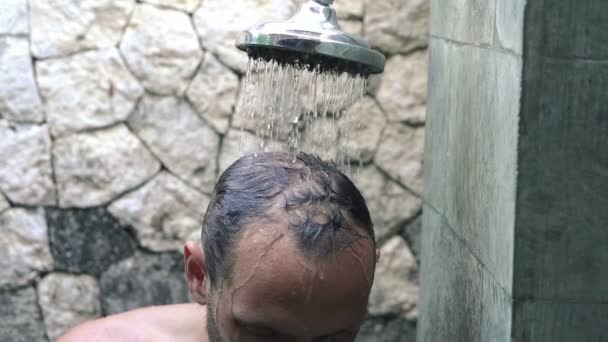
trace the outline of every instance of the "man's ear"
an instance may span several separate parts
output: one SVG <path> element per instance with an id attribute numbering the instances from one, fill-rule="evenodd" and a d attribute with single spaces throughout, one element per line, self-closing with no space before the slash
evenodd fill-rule
<path id="1" fill-rule="evenodd" d="M 380 261 L 381 255 L 381 251 L 380 249 L 376 249 L 376 264 Z"/>
<path id="2" fill-rule="evenodd" d="M 207 305 L 207 290 L 205 284 L 208 276 L 206 268 L 204 254 L 199 243 L 192 241 L 187 241 L 184 247 L 184 251 L 185 269 L 186 277 L 190 291 L 194 300 L 201 305 Z"/>

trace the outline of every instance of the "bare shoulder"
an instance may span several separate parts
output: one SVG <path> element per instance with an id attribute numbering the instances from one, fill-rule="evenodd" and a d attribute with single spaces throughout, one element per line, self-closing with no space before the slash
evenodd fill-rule
<path id="1" fill-rule="evenodd" d="M 185 329 L 188 322 L 192 320 L 193 326 L 200 326 L 200 321 L 193 322 L 201 317 L 199 313 L 202 307 L 191 304 L 176 305 L 156 306 L 131 311 L 84 323 L 74 328 L 60 338 L 57 342 L 79 342 L 83 341 L 92 342 L 120 341 L 131 342 L 137 342 L 141 341 L 152 342 L 157 341 L 190 340 L 188 335 L 201 333 Z"/>
<path id="2" fill-rule="evenodd" d="M 150 329 L 146 324 L 131 322 L 128 315 L 121 314 L 84 323 L 79 325 L 60 338 L 57 342 L 77 342 L 86 341 L 95 342 L 118 341 L 132 342 L 141 341 L 154 341 L 159 339 L 152 336 L 159 334 Z"/>

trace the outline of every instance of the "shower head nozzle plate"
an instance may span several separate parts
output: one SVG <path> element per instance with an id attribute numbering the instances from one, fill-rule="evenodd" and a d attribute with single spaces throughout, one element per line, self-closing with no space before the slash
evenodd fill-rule
<path id="1" fill-rule="evenodd" d="M 237 42 L 237 47 L 247 52 L 251 57 L 260 58 L 291 64 L 297 63 L 307 65 L 312 68 L 319 67 L 326 70 L 345 71 L 351 73 L 367 75 L 371 73 L 380 73 L 384 70 L 385 56 L 378 52 L 371 49 L 368 43 L 361 39 L 341 31 L 336 18 L 336 12 L 331 8 L 311 1 L 302 7 L 294 17 L 284 22 L 271 22 L 258 25 L 247 31 L 242 32 Z"/>

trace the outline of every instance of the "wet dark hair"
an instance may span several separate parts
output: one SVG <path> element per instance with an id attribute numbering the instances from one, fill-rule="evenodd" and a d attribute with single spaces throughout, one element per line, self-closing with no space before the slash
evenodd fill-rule
<path id="1" fill-rule="evenodd" d="M 214 288 L 220 278 L 226 278 L 230 271 L 231 250 L 235 242 L 246 226 L 257 220 L 271 218 L 275 208 L 286 210 L 289 221 L 289 230 L 296 239 L 302 253 L 311 258 L 329 258 L 361 238 L 370 238 L 375 245 L 373 225 L 365 200 L 355 185 L 332 163 L 326 162 L 315 156 L 303 153 L 261 153 L 240 158 L 225 171 L 218 180 L 204 219 L 202 233 L 202 242 L 208 275 Z M 364 234 L 359 233 L 360 228 L 364 230 Z"/>

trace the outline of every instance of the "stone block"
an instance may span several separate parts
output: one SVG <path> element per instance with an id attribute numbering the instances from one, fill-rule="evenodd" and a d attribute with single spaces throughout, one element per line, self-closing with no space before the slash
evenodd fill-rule
<path id="1" fill-rule="evenodd" d="M 369 0 L 365 0 L 364 29 L 364 36 L 372 46 L 377 48 L 390 54 L 406 53 L 418 48 L 424 47 L 428 44 L 429 8 L 429 0 L 385 0 L 381 1 Z"/>
<path id="2" fill-rule="evenodd" d="M 417 281 L 418 273 L 418 265 L 413 255 L 405 242 L 400 236 L 396 236 L 387 241 L 381 248 L 382 255 L 376 267 L 374 282 L 370 295 L 370 300 L 368 310 L 371 315 L 380 316 L 400 315 L 405 317 L 410 320 L 415 320 L 418 315 L 418 303 L 419 289 Z"/>
<path id="3" fill-rule="evenodd" d="M 421 202 L 420 198 L 416 196 L 385 176 L 375 165 L 369 165 L 355 171 L 351 178 L 361 192 L 365 199 L 374 225 L 375 235 L 377 241 L 383 241 L 399 231 L 403 226 L 407 222 L 413 217 L 418 214 L 421 208 Z"/>
<path id="4" fill-rule="evenodd" d="M 166 7 L 187 12 L 187 13 L 191 13 L 199 7 L 201 3 L 201 0 L 143 0 L 141 1 L 147 3 L 161 7 Z"/>
<path id="5" fill-rule="evenodd" d="M 118 43 L 134 6 L 135 0 L 118 0 L 112 1 L 100 0 L 82 1 L 31 1 L 29 5 L 31 24 L 31 49 L 34 56 L 41 58 L 64 56 L 80 51 L 113 47 Z"/>
<path id="6" fill-rule="evenodd" d="M 452 341 L 481 342 L 481 337 L 483 316 L 482 309 L 482 269 L 476 258 L 446 224 L 445 220 L 430 207 L 425 206 L 423 213 L 423 224 L 424 228 L 422 252 L 421 287 L 420 317 L 418 321 L 418 342 Z"/>
<path id="7" fill-rule="evenodd" d="M 404 238 L 410 248 L 412 252 L 420 263 L 421 249 L 421 244 L 422 222 L 422 214 L 408 223 L 403 229 L 400 235 Z"/>
<path id="8" fill-rule="evenodd" d="M 240 86 L 238 76 L 225 66 L 216 58 L 211 54 L 207 52 L 202 65 L 192 81 L 186 93 L 189 100 L 193 105 L 198 114 L 204 119 L 216 130 L 221 133 L 226 133 L 230 126 L 230 120 L 235 107 Z"/>
<path id="9" fill-rule="evenodd" d="M 74 134 L 55 140 L 53 148 L 54 165 L 58 191 L 59 203 L 60 207 L 92 207 L 108 203 L 119 195 L 140 185 L 157 173 L 160 168 L 160 164 L 137 137 L 122 124 L 105 129 L 84 133 Z"/>
<path id="10" fill-rule="evenodd" d="M 427 89 L 428 67 L 427 61 L 428 57 L 427 50 L 412 53 L 406 56 L 397 55 L 388 59 L 376 96 L 386 114 L 389 121 L 396 122 L 402 122 L 412 124 L 420 124 L 424 123 L 426 114 L 426 103 Z"/>
<path id="11" fill-rule="evenodd" d="M 412 342 L 416 340 L 416 327 L 415 323 L 407 320 L 401 316 L 391 316 L 389 317 L 376 317 L 368 318 L 361 328 L 355 342 Z"/>
<path id="12" fill-rule="evenodd" d="M 14 208 L 4 211 L 0 216 L 0 288 L 12 288 L 25 285 L 36 279 L 40 273 L 51 270 L 53 263 L 49 247 L 47 228 L 44 217 L 41 211 L 28 210 L 21 208 Z"/>
<path id="13" fill-rule="evenodd" d="M 132 257 L 113 265 L 100 277 L 100 286 L 102 297 L 102 306 L 104 314 L 113 314 L 147 306 L 169 304 L 184 303 L 189 302 L 187 283 L 185 279 L 183 257 L 182 253 L 171 253 L 153 254 L 137 253 Z"/>
<path id="14" fill-rule="evenodd" d="M 340 20 L 339 23 L 342 30 L 347 33 L 353 35 L 357 37 L 362 37 L 363 35 L 363 25 L 362 21 L 356 20 Z"/>
<path id="15" fill-rule="evenodd" d="M 526 1 L 524 0 L 496 0 L 496 17 L 495 40 L 495 46 L 511 51 L 521 56 L 522 52 L 524 38 L 523 34 L 524 30 L 524 16 Z"/>
<path id="16" fill-rule="evenodd" d="M 28 34 L 29 32 L 28 0 L 5 0 L 0 3 L 0 35 L 9 34 L 7 35 Z"/>
<path id="17" fill-rule="evenodd" d="M 379 87 L 380 87 L 383 76 L 383 74 L 372 74 L 368 77 L 367 81 L 367 85 L 366 92 L 367 95 L 372 97 L 376 97 Z"/>
<path id="18" fill-rule="evenodd" d="M 360 19 L 363 17 L 365 10 L 365 0 L 351 0 L 349 1 L 335 1 L 332 6 L 336 11 L 339 19 Z"/>
<path id="19" fill-rule="evenodd" d="M 48 340 L 45 334 L 45 329 L 41 315 L 38 306 L 36 292 L 33 287 L 27 287 L 15 290 L 0 290 L 0 341 L 15 342 L 46 342 Z"/>
<path id="20" fill-rule="evenodd" d="M 79 209 L 64 209 L 46 208 L 46 218 L 48 223 L 52 254 L 55 262 L 54 270 L 95 275 L 99 275 L 112 264 L 132 255 L 136 249 L 137 243 L 127 231 L 127 227 L 122 225 L 103 208 Z"/>
<path id="21" fill-rule="evenodd" d="M 10 208 L 10 204 L 6 198 L 0 192 L 0 213 L 9 208 Z"/>
<path id="22" fill-rule="evenodd" d="M 63 58 L 46 60 L 37 62 L 36 68 L 41 94 L 45 100 L 45 107 L 52 136 L 61 136 L 80 131 L 109 126 L 125 120 L 132 111 L 143 92 L 143 88 L 127 69 L 116 48 L 102 50 L 86 52 Z"/>
<path id="23" fill-rule="evenodd" d="M 501 0 L 430 0 L 430 31 L 431 35 L 474 45 L 493 45 L 494 41 L 494 34 L 496 6 L 496 2 Z"/>
<path id="24" fill-rule="evenodd" d="M 428 342 L 443 341 L 492 342 L 505 342 L 510 341 L 512 313 L 512 301 L 510 296 L 476 258 L 450 229 L 442 218 L 428 207 L 425 207 L 424 215 L 423 248 L 421 282 L 422 297 L 420 305 L 421 316 L 418 322 L 418 341 Z"/>
<path id="25" fill-rule="evenodd" d="M 505 290 L 487 270 L 482 268 L 482 278 L 481 309 L 482 313 L 481 320 L 481 333 L 480 340 L 486 342 L 506 342 L 511 341 L 512 323 L 512 297 Z"/>
<path id="26" fill-rule="evenodd" d="M 471 46 L 456 45 L 439 39 L 432 39 L 430 51 L 431 68 L 426 150 L 424 164 L 426 185 L 423 197 L 437 210 L 445 216 L 449 224 L 466 243 L 509 293 L 512 285 L 512 270 L 515 209 L 519 101 L 521 76 L 521 60 L 514 56 Z"/>
<path id="27" fill-rule="evenodd" d="M 46 330 L 48 337 L 53 341 L 55 341 L 70 329 L 83 322 L 101 317 L 101 308 L 99 298 L 99 288 L 94 277 L 86 275 L 73 275 L 57 273 L 51 273 L 43 278 L 38 285 L 38 300 L 43 313 Z"/>
<path id="28" fill-rule="evenodd" d="M 210 128 L 208 124 L 199 117 L 188 103 L 182 99 L 171 96 L 154 96 L 148 95 L 143 98 L 135 112 L 129 117 L 128 124 L 133 131 L 146 145 L 155 156 L 160 159 L 164 166 L 200 191 L 207 193 L 211 193 L 215 184 L 217 168 L 216 163 L 220 140 L 218 134 Z"/>
<path id="29" fill-rule="evenodd" d="M 120 45 L 120 49 L 130 69 L 141 82 L 146 89 L 156 94 L 171 95 L 182 95 L 201 61 L 203 54 L 189 16 L 184 13 L 175 10 L 160 8 L 146 4 L 138 4 L 135 9 Z"/>
<path id="30" fill-rule="evenodd" d="M 13 37 L 9 36 L 5 37 L 0 36 L 0 117 L 15 122 L 24 122 L 39 123 L 43 121 L 45 117 L 43 108 L 34 77 L 34 73 L 32 61 L 30 54 L 28 41 L 26 37 Z M 3 4 L 0 4 L 0 22 L 2 19 L 2 8 Z"/>
<path id="31" fill-rule="evenodd" d="M 423 183 L 423 157 L 424 151 L 425 131 L 424 127 L 413 127 L 397 123 L 399 124 L 388 125 L 384 131 L 376 154 L 375 161 L 378 166 L 412 191 L 418 194 L 422 193 Z"/>
<path id="32" fill-rule="evenodd" d="M 358 101 L 343 114 L 337 122 L 338 127 L 331 127 L 340 131 L 339 143 L 342 150 L 350 160 L 367 162 L 372 160 L 376 153 L 383 132 L 387 124 L 386 117 L 374 99 L 368 97 L 364 97 Z"/>
<path id="33" fill-rule="evenodd" d="M 222 62 L 240 73 L 245 73 L 248 58 L 246 53 L 235 48 L 234 44 L 240 31 L 246 30 L 263 21 L 287 19 L 297 8 L 296 0 L 275 1 L 271 0 L 233 0 L 229 5 L 223 0 L 205 0 L 200 7 L 194 14 L 194 23 L 204 49 L 216 55 Z"/>
<path id="34" fill-rule="evenodd" d="M 185 240 L 194 232 L 200 233 L 203 218 L 209 203 L 209 197 L 190 187 L 178 178 L 167 172 L 162 172 L 142 187 L 118 199 L 109 206 L 109 211 L 116 217 L 134 227 L 140 242 L 143 246 L 155 251 L 182 250 Z"/>
<path id="35" fill-rule="evenodd" d="M 4 162 L 0 163 L 0 189 L 13 203 L 33 206 L 42 205 L 54 205 L 56 201 L 55 186 L 52 179 L 51 156 L 51 141 L 47 125 L 16 124 L 0 119 L 0 160 Z"/>

